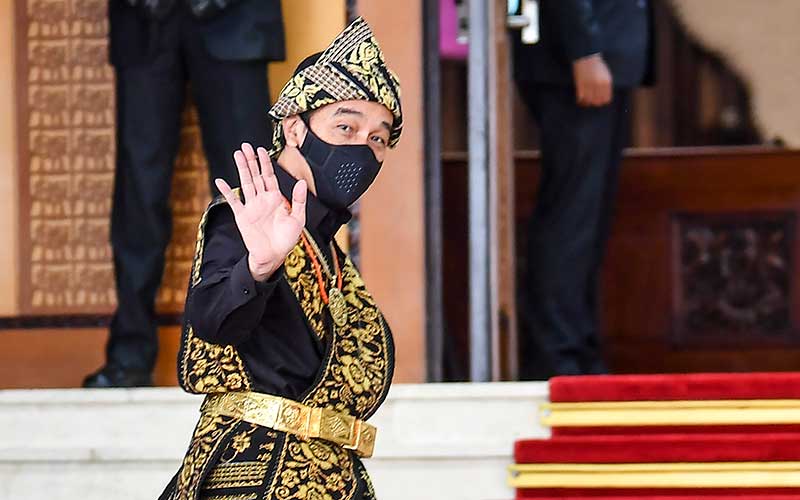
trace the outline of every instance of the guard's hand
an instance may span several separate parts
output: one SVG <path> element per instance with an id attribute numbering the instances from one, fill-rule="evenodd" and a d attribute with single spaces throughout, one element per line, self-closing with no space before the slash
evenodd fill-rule
<path id="1" fill-rule="evenodd" d="M 244 199 L 244 203 L 233 192 L 230 186 L 222 179 L 215 179 L 216 185 L 233 211 L 236 223 L 248 252 L 248 265 L 253 278 L 258 281 L 266 280 L 281 266 L 288 254 L 297 243 L 305 224 L 306 212 L 307 186 L 304 180 L 296 182 L 293 192 L 290 209 L 280 191 L 268 153 L 263 147 L 258 148 L 258 159 L 250 143 L 243 143 L 240 150 L 234 152 L 234 160 L 237 168 Z"/>
<path id="2" fill-rule="evenodd" d="M 608 67 L 600 54 L 594 54 L 573 61 L 573 74 L 576 90 L 576 100 L 579 105 L 584 106 L 603 106 L 611 103 L 613 92 L 613 79 Z"/>

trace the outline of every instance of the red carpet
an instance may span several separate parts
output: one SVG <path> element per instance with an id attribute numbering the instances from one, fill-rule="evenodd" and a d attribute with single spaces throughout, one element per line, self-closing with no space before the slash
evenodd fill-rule
<path id="1" fill-rule="evenodd" d="M 514 455 L 516 463 L 654 463 L 689 462 L 761 462 L 800 461 L 800 434 L 758 434 L 754 435 L 712 434 L 697 435 L 665 434 L 653 436 L 605 436 L 561 437 L 548 440 L 520 440 L 515 443 Z"/>
<path id="2" fill-rule="evenodd" d="M 643 490 L 639 489 L 623 490 L 578 490 L 574 489 L 528 490 L 521 490 L 517 495 L 518 500 L 629 500 L 636 499 L 659 500 L 687 500 L 691 499 L 714 500 L 796 500 L 800 499 L 800 494 L 790 489 L 777 489 L 773 490 L 755 489 L 729 489 L 700 490 L 696 489 L 678 490 L 662 490 L 656 494 L 652 489 Z"/>
<path id="3" fill-rule="evenodd" d="M 550 401 L 555 402 L 643 401 L 712 400 L 785 399 L 800 399 L 800 373 L 780 373 L 720 374 L 658 375 L 584 376 L 556 377 L 550 380 Z"/>
<path id="4" fill-rule="evenodd" d="M 653 435 L 662 434 L 674 434 L 677 430 L 676 426 L 649 426 L 636 428 L 626 427 L 561 427 L 552 429 L 553 437 L 588 436 L 601 436 L 628 435 L 632 433 Z M 772 434 L 776 433 L 789 434 L 800 434 L 800 425 L 721 425 L 715 426 L 711 429 L 705 425 L 703 426 L 680 426 L 679 430 L 681 434 L 707 434 L 711 432 L 719 434 Z"/>
<path id="5" fill-rule="evenodd" d="M 797 410 L 800 398 L 800 373 L 757 373 L 753 374 L 719 374 L 557 377 L 550 381 L 551 417 L 558 415 L 563 426 L 553 429 L 553 438 L 546 440 L 520 440 L 515 443 L 514 453 L 516 465 L 509 482 L 517 485 L 517 500 L 630 500 L 634 498 L 656 500 L 800 500 L 800 422 Z M 687 401 L 702 408 L 693 410 L 691 425 L 649 425 L 647 420 L 653 412 L 683 412 Z M 712 420 L 718 407 L 729 408 L 725 425 Z M 591 418 L 597 408 L 602 409 L 605 422 L 598 426 Z M 752 415 L 761 416 L 778 424 L 753 421 Z M 751 421 L 741 423 L 737 416 L 748 412 Z M 725 407 L 725 401 L 746 401 Z M 558 404 L 589 403 L 575 407 Z M 611 403 L 598 408 L 591 403 Z M 624 402 L 644 403 L 625 406 Z M 623 425 L 610 425 L 615 421 Z"/>

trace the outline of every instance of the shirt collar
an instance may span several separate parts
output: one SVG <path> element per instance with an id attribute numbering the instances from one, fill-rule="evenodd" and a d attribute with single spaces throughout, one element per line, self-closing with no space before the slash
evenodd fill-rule
<path id="1" fill-rule="evenodd" d="M 306 227 L 315 237 L 319 238 L 326 244 L 331 241 L 338 230 L 350 220 L 352 215 L 347 209 L 339 210 L 330 209 L 309 191 L 308 194 L 306 210 Z M 280 190 L 284 197 L 288 200 L 292 200 L 292 192 L 297 180 L 293 177 L 278 164 L 277 161 L 273 160 L 273 166 Z"/>

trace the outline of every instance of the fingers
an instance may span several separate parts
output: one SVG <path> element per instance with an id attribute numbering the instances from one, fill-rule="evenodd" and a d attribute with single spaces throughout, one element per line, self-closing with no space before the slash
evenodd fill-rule
<path id="1" fill-rule="evenodd" d="M 601 86 L 598 82 L 594 82 L 590 87 L 590 89 L 587 93 L 586 104 L 588 106 L 598 106 L 602 100 L 602 90 Z"/>
<path id="2" fill-rule="evenodd" d="M 576 101 L 578 105 L 586 107 L 595 106 L 601 99 L 600 94 L 601 92 L 600 85 L 596 82 L 589 80 L 584 80 L 576 83 Z"/>
<path id="3" fill-rule="evenodd" d="M 234 154 L 234 159 L 237 169 L 240 181 L 240 184 L 246 201 L 252 200 L 255 196 L 255 188 L 252 175 L 249 169 L 245 155 L 241 150 L 237 150 Z"/>
<path id="4" fill-rule="evenodd" d="M 582 85 L 576 85 L 576 101 L 580 106 L 593 107 L 597 107 L 604 106 L 610 103 L 612 98 L 612 86 L 610 82 L 593 82 L 593 83 Z"/>
<path id="5" fill-rule="evenodd" d="M 264 182 L 262 178 L 255 152 L 251 144 L 246 142 L 241 144 L 241 150 L 244 154 L 246 161 L 254 186 L 255 192 L 258 193 L 265 191 Z"/>
<path id="6" fill-rule="evenodd" d="M 266 191 L 278 191 L 278 186 L 277 179 L 275 175 L 271 160 L 267 151 L 264 147 L 259 147 L 257 150 L 258 158 L 261 168 L 261 174 L 264 184 Z"/>
<path id="7" fill-rule="evenodd" d="M 609 104 L 611 102 L 613 95 L 613 88 L 611 83 L 609 80 L 604 86 L 603 90 L 602 101 L 600 104 L 602 106 Z"/>
<path id="8" fill-rule="evenodd" d="M 300 180 L 295 185 L 293 189 L 291 211 L 290 216 L 296 220 L 302 228 L 305 226 L 306 214 L 307 188 L 307 184 L 304 180 Z"/>
<path id="9" fill-rule="evenodd" d="M 582 106 L 586 106 L 586 87 L 580 82 L 576 82 L 575 88 L 576 94 L 576 101 L 578 105 Z"/>
<path id="10" fill-rule="evenodd" d="M 596 106 L 604 106 L 608 104 L 611 100 L 612 92 L 612 86 L 610 81 L 606 80 L 604 81 L 598 82 L 596 90 L 595 99 L 593 103 Z"/>
<path id="11" fill-rule="evenodd" d="M 234 214 L 238 214 L 243 208 L 241 201 L 236 195 L 226 181 L 220 178 L 215 179 L 215 183 L 220 192 L 231 207 L 234 213 Z"/>

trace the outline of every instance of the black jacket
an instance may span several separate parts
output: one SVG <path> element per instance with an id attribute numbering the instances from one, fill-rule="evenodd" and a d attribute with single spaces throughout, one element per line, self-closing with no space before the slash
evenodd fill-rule
<path id="1" fill-rule="evenodd" d="M 514 35 L 515 68 L 514 73 L 517 80 L 523 82 L 573 84 L 572 61 L 588 55 L 601 53 L 609 67 L 616 87 L 632 87 L 652 80 L 652 21 L 650 0 L 539 0 L 540 38 L 538 43 L 531 45 L 522 44 L 519 34 Z"/>
<path id="2" fill-rule="evenodd" d="M 193 290 L 185 310 L 186 318 L 192 323 L 196 335 L 205 341 L 220 345 L 234 345 L 249 369 L 253 384 L 253 390 L 295 399 L 302 396 L 312 385 L 325 355 L 325 346 L 311 328 L 281 268 L 266 282 L 255 282 L 249 271 L 247 250 L 235 222 L 232 211 L 227 207 L 220 207 L 209 215 L 205 227 L 205 236 L 200 272 L 202 280 Z M 306 227 L 314 238 L 328 263 L 333 264 L 329 246 L 339 228 L 349 220 L 351 214 L 347 210 L 334 211 L 324 206 L 312 193 L 308 197 Z M 294 185 L 297 181 L 274 162 L 274 170 L 281 191 L 287 199 L 291 198 Z M 343 263 L 346 255 L 339 253 L 339 260 Z"/>
<path id="3" fill-rule="evenodd" d="M 195 26 L 200 31 L 207 50 L 211 56 L 225 61 L 283 60 L 285 56 L 285 47 L 283 23 L 280 0 L 241 0 L 212 18 L 205 20 L 196 20 Z M 148 61 L 156 51 L 164 21 L 151 20 L 140 8 L 131 6 L 124 0 L 109 0 L 109 51 L 111 64 L 117 67 L 127 67 Z M 178 7 L 189 10 L 184 4 Z M 177 0 L 180 4 L 186 0 Z"/>

